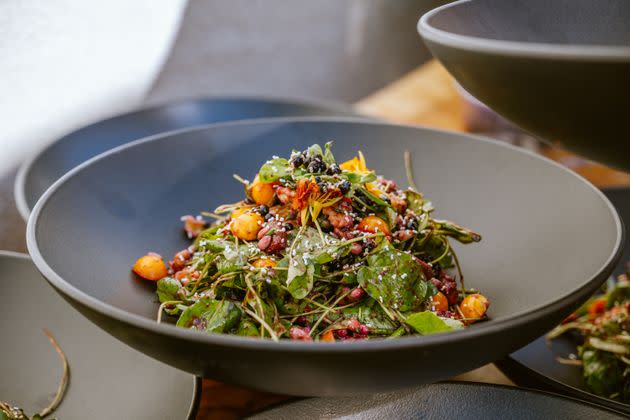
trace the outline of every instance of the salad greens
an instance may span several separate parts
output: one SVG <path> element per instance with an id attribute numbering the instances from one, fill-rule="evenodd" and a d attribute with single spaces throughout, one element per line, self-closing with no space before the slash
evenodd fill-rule
<path id="1" fill-rule="evenodd" d="M 562 363 L 581 366 L 583 370 L 584 383 L 588 389 L 597 395 L 630 403 L 630 280 L 628 279 L 629 265 L 627 273 L 620 276 L 617 282 L 611 280 L 606 284 L 604 293 L 593 296 L 574 313 L 548 334 L 547 338 L 551 340 L 567 334 L 578 333 L 580 343 L 577 354 L 568 359 L 558 359 Z"/>
<path id="2" fill-rule="evenodd" d="M 423 335 L 457 330 L 485 317 L 489 302 L 483 295 L 464 288 L 461 270 L 450 240 L 466 244 L 481 241 L 480 235 L 460 225 L 432 218 L 433 206 L 417 189 L 411 176 L 410 157 L 405 155 L 410 188 L 401 190 L 394 181 L 383 178 L 367 167 L 363 153 L 339 165 L 333 156 L 331 142 L 322 147 L 316 144 L 303 151 L 293 151 L 289 158 L 274 157 L 263 164 L 252 183 L 235 176 L 244 185 L 246 198 L 236 203 L 223 205 L 203 216 L 215 218 L 215 223 L 209 224 L 201 217 L 183 216 L 185 231 L 194 242 L 190 247 L 177 253 L 167 266 L 157 254 L 150 253 L 137 260 L 132 270 L 144 279 L 157 281 L 157 296 L 160 302 L 158 321 L 168 316 L 180 327 L 211 333 L 223 333 L 264 338 L 327 341 L 340 341 L 417 334 Z"/>

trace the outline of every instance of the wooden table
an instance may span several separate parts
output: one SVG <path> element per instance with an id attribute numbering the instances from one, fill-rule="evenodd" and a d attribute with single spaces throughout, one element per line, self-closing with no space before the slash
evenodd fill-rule
<path id="1" fill-rule="evenodd" d="M 356 104 L 356 109 L 364 114 L 395 122 L 424 125 L 457 131 L 472 131 L 471 107 L 461 96 L 449 74 L 436 61 L 431 61 L 390 85 L 376 92 Z M 197 420 L 239 418 L 267 407 L 289 399 L 290 397 L 262 392 L 209 380 L 204 380 Z M 13 175 L 0 181 L 0 249 L 26 252 L 24 236 L 25 225 L 17 212 L 13 198 Z M 630 185 L 630 174 L 613 171 L 602 166 L 587 162 L 561 150 L 542 147 L 542 153 L 572 168 L 598 186 Z M 452 379 L 514 385 L 493 365 L 487 365 L 478 369 L 458 376 Z"/>

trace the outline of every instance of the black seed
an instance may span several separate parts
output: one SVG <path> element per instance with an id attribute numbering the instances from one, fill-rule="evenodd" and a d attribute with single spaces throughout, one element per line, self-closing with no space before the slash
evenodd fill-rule
<path id="1" fill-rule="evenodd" d="M 294 226 L 292 224 L 288 223 L 287 223 L 283 225 L 284 229 L 288 232 L 294 229 Z"/>
<path id="2" fill-rule="evenodd" d="M 341 170 L 338 165 L 334 164 L 331 164 L 328 168 L 326 172 L 329 175 L 333 175 L 340 174 L 341 172 Z"/>
<path id="3" fill-rule="evenodd" d="M 274 217 L 275 216 L 269 213 L 268 213 L 264 215 L 264 219 L 268 221 L 269 220 L 273 219 Z"/>
<path id="4" fill-rule="evenodd" d="M 305 163 L 305 159 L 303 153 L 301 153 L 295 155 L 291 157 L 289 162 L 292 166 L 293 167 L 297 169 Z"/>
<path id="5" fill-rule="evenodd" d="M 254 202 L 251 198 L 247 197 L 246 199 L 245 197 L 244 203 L 247 204 L 253 204 Z"/>
<path id="6" fill-rule="evenodd" d="M 256 212 L 262 216 L 264 216 L 268 214 L 269 210 L 267 206 L 265 205 L 260 205 L 255 209 L 255 213 Z"/>
<path id="7" fill-rule="evenodd" d="M 350 189 L 351 188 L 351 184 L 349 181 L 345 180 L 346 181 L 341 182 L 338 187 L 341 193 L 345 195 Z"/>
<path id="8" fill-rule="evenodd" d="M 321 173 L 325 172 L 326 168 L 326 164 L 320 159 L 314 158 L 312 158 L 307 167 L 308 172 L 313 173 Z"/>

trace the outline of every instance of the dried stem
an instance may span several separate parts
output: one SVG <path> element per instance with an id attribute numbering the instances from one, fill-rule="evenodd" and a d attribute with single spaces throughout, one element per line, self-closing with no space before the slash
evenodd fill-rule
<path id="1" fill-rule="evenodd" d="M 47 329 L 43 329 L 43 332 L 47 337 L 51 344 L 58 354 L 63 364 L 63 374 L 53 401 L 45 408 L 39 412 L 39 417 L 45 417 L 53 413 L 62 401 L 68 386 L 70 373 L 67 359 L 64 353 L 52 335 Z"/>

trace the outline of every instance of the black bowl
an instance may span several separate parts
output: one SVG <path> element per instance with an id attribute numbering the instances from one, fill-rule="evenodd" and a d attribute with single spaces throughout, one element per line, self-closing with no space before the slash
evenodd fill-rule
<path id="1" fill-rule="evenodd" d="M 470 0 L 451 3 L 426 13 L 419 22 L 419 31 L 431 51 L 466 90 L 494 110 L 523 128 L 551 142 L 555 142 L 589 158 L 630 171 L 630 142 L 624 129 L 630 102 L 630 2 L 622 0 Z"/>
<path id="2" fill-rule="evenodd" d="M 361 397 L 308 398 L 274 407 L 252 416 L 250 420 L 265 420 L 307 418 L 342 419 L 348 418 L 363 420 L 391 418 L 398 419 L 464 419 L 525 420 L 563 418 L 575 420 L 610 419 L 625 419 L 621 414 L 587 403 L 553 394 L 506 386 L 468 382 L 446 382 L 424 386 L 387 394 L 377 394 L 367 398 Z"/>
<path id="3" fill-rule="evenodd" d="M 37 204 L 29 220 L 27 238 L 29 250 L 40 271 L 67 300 L 91 320 L 126 343 L 162 361 L 195 374 L 275 392 L 299 395 L 334 395 L 383 391 L 444 379 L 507 355 L 547 331 L 588 297 L 608 277 L 618 257 L 624 233 L 619 217 L 604 195 L 585 180 L 549 160 L 511 146 L 477 137 L 414 127 L 373 123 L 350 119 L 296 118 L 222 124 L 153 137 L 112 150 L 77 167 L 52 186 Z M 337 159 L 350 158 L 360 148 L 366 155 L 370 166 L 389 178 L 404 182 L 403 152 L 410 149 L 414 157 L 417 181 L 437 206 L 439 216 L 451 218 L 484 233 L 482 244 L 458 248 L 469 286 L 477 287 L 492 300 L 490 320 L 453 334 L 347 343 L 277 342 L 225 335 L 208 335 L 155 322 L 157 306 L 153 285 L 135 279 L 129 271 L 134 259 L 150 250 L 170 255 L 188 244 L 181 233 L 180 215 L 194 213 L 242 198 L 242 188 L 231 178 L 234 172 L 250 178 L 270 155 L 280 155 L 334 138 Z"/>
<path id="4" fill-rule="evenodd" d="M 16 178 L 14 189 L 16 204 L 21 215 L 26 220 L 36 202 L 47 189 L 66 172 L 98 154 L 141 138 L 189 127 L 205 125 L 212 123 L 259 118 L 301 116 L 357 116 L 350 106 L 329 102 L 283 98 L 234 96 L 189 99 L 153 106 L 119 115 L 94 123 L 68 134 L 45 147 L 21 165 Z"/>

